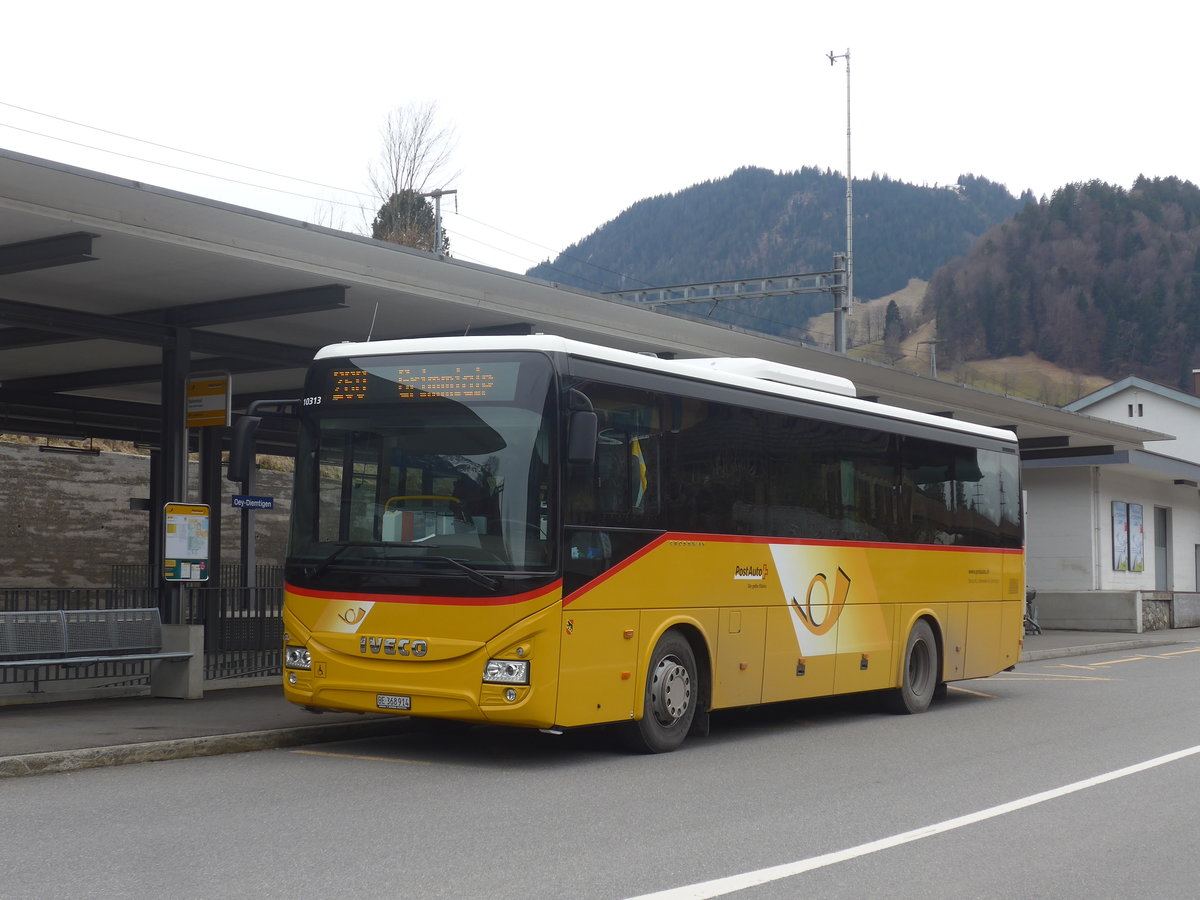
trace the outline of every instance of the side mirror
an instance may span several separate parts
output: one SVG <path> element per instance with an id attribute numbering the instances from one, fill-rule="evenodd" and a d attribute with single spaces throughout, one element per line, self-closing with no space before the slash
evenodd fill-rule
<path id="1" fill-rule="evenodd" d="M 255 436 L 264 416 L 279 418 L 294 418 L 297 414 L 300 404 L 300 400 L 290 399 L 278 400 L 261 399 L 253 401 L 249 404 L 245 415 L 240 416 L 233 426 L 230 441 L 230 451 L 226 480 L 245 483 L 248 479 L 255 459 Z"/>
<path id="2" fill-rule="evenodd" d="M 598 415 L 592 411 L 575 411 L 570 414 L 568 434 L 567 461 L 572 464 L 592 464 L 595 459 L 598 436 Z"/>
<path id="3" fill-rule="evenodd" d="M 246 482 L 249 476 L 250 468 L 254 463 L 255 455 L 255 436 L 258 428 L 261 424 L 262 418 L 257 416 L 243 415 L 234 423 L 231 437 L 230 452 L 226 476 L 227 480 L 235 482 Z"/>

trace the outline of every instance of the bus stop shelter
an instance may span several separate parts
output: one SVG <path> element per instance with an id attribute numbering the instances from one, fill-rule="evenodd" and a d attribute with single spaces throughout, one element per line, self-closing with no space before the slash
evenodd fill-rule
<path id="1" fill-rule="evenodd" d="M 334 342 L 457 334 L 546 332 L 634 351 L 673 355 L 759 357 L 850 378 L 861 397 L 1017 431 L 1025 455 L 1073 455 L 1135 447 L 1162 435 L 877 365 L 771 337 L 718 326 L 489 268 L 0 149 L 0 433 L 127 441 L 151 448 L 150 562 L 160 559 L 164 504 L 185 499 L 188 452 L 200 453 L 200 503 L 218 498 L 225 427 L 188 428 L 187 380 L 228 373 L 234 415 L 255 398 L 299 396 L 305 366 L 317 348 Z M 290 453 L 290 434 L 268 424 L 259 441 L 266 452 Z M 167 622 L 178 616 L 177 585 L 162 583 L 160 606 Z M 213 530 L 211 555 L 220 558 L 220 530 Z"/>

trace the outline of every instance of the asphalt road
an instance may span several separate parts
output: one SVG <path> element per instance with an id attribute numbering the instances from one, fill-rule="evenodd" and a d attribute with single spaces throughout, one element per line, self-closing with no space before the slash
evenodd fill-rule
<path id="1" fill-rule="evenodd" d="M 456 898 L 625 898 L 665 891 L 665 897 L 1090 898 L 1152 893 L 1156 897 L 1195 897 L 1200 870 L 1194 837 L 1200 830 L 1200 730 L 1195 687 L 1200 679 L 1200 649 L 1170 647 L 1023 664 L 1018 671 L 962 685 L 924 716 L 896 717 L 880 713 L 866 700 L 791 704 L 715 716 L 712 735 L 662 756 L 629 756 L 601 731 L 554 737 L 531 732 L 414 726 L 396 737 L 11 779 L 0 782 L 0 857 L 4 897 L 309 897 L 377 893 Z"/>

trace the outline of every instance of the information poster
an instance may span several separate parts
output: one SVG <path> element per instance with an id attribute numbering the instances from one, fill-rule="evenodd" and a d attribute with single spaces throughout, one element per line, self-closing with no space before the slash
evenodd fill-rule
<path id="1" fill-rule="evenodd" d="M 1129 571 L 1129 530 L 1128 526 L 1129 510 L 1129 504 L 1121 501 L 1112 501 L 1112 531 L 1113 553 L 1113 569 L 1117 571 Z"/>
<path id="2" fill-rule="evenodd" d="M 1130 571 L 1141 572 L 1145 569 L 1144 535 L 1143 518 L 1143 506 L 1139 504 L 1129 504 L 1128 530 L 1129 540 L 1129 565 Z"/>
<path id="3" fill-rule="evenodd" d="M 163 578 L 168 581 L 204 581 L 208 579 L 210 510 L 207 505 L 169 503 L 164 506 L 164 543 Z"/>

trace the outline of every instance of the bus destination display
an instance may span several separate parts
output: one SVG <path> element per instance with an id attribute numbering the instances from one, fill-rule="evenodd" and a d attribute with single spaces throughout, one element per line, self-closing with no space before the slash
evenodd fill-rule
<path id="1" fill-rule="evenodd" d="M 368 370 L 357 368 L 337 368 L 330 370 L 329 402 L 379 401 L 392 399 L 417 400 L 429 398 L 442 398 L 466 401 L 509 400 L 515 397 L 518 363 L 454 364 L 372 367 Z"/>

